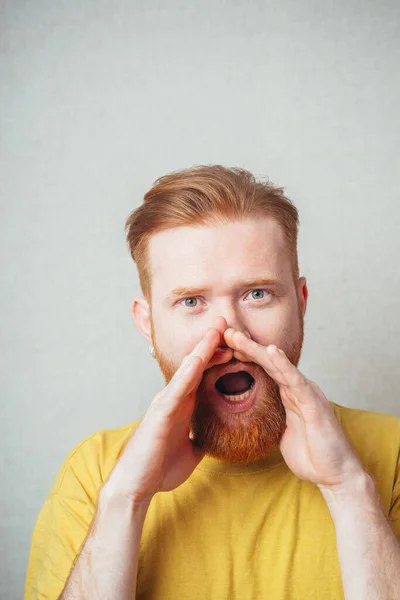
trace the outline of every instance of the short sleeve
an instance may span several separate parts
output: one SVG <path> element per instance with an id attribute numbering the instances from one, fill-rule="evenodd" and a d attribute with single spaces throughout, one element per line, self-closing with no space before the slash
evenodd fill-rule
<path id="1" fill-rule="evenodd" d="M 94 458 L 93 448 L 89 454 L 83 450 L 85 441 L 69 454 L 64 462 L 48 495 L 40 511 L 33 531 L 25 584 L 24 600 L 57 600 L 64 587 L 75 560 L 85 542 L 94 514 L 97 501 L 97 492 L 100 482 L 95 469 L 91 468 Z"/>
<path id="2" fill-rule="evenodd" d="M 113 469 L 126 443 L 137 427 L 140 421 L 136 421 L 131 424 L 112 430 L 104 430 L 98 431 L 78 444 L 67 456 L 40 511 L 33 532 L 26 576 L 24 600 L 57 600 L 64 588 L 69 575 L 86 540 L 97 506 L 99 492 Z"/>

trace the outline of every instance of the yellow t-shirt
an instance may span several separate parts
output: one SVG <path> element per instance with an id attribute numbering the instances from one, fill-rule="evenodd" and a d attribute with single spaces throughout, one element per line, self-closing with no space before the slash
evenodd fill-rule
<path id="1" fill-rule="evenodd" d="M 333 523 L 322 495 L 314 484 L 300 480 L 287 467 L 277 449 L 269 456 L 249 465 L 231 465 L 206 456 L 186 482 L 173 492 L 155 494 L 145 519 L 141 541 L 138 574 L 137 600 L 304 600 L 340 600 L 344 598 Z M 66 458 L 40 512 L 33 533 L 25 587 L 25 600 L 56 600 L 63 589 L 74 560 L 85 540 L 95 509 L 99 490 L 108 477 L 138 422 L 117 429 L 99 431 L 80 443 Z M 365 468 L 374 477 L 383 509 L 400 541 L 400 419 L 394 416 L 340 406 L 332 402 L 336 415 Z"/>

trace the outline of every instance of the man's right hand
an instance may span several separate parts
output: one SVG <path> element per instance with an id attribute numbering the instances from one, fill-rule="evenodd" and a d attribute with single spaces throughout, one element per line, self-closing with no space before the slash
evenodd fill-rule
<path id="1" fill-rule="evenodd" d="M 227 326 L 224 318 L 219 318 L 216 322 L 217 326 L 209 328 L 203 338 L 185 358 L 166 387 L 156 395 L 143 419 L 125 447 L 116 465 L 101 491 L 101 497 L 116 496 L 127 496 L 134 504 L 149 503 L 156 492 L 169 491 L 181 485 L 191 474 L 205 454 L 193 445 L 189 437 L 189 427 L 195 404 L 196 392 L 205 371 L 217 362 L 227 362 L 233 357 L 233 350 L 226 348 L 220 360 L 216 361 L 214 355 L 219 345 L 224 344 L 223 333 Z"/>

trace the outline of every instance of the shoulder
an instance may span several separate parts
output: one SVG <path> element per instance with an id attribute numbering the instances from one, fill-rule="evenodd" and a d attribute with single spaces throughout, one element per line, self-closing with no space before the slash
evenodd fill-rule
<path id="1" fill-rule="evenodd" d="M 337 417 L 343 428 L 348 433 L 354 437 L 369 435 L 370 439 L 381 438 L 382 433 L 392 433 L 396 438 L 386 441 L 397 443 L 397 448 L 400 441 L 400 418 L 390 414 L 358 408 L 345 407 L 334 402 L 329 401 Z"/>
<path id="2" fill-rule="evenodd" d="M 95 501 L 99 490 L 107 479 L 119 458 L 126 444 L 140 423 L 140 419 L 127 425 L 113 429 L 98 430 L 78 443 L 66 456 L 58 472 L 49 494 L 58 494 L 63 495 L 68 494 L 74 488 L 82 486 L 88 496 L 92 496 L 93 501 Z"/>
<path id="3" fill-rule="evenodd" d="M 368 471 L 375 479 L 391 489 L 395 480 L 399 461 L 400 443 L 400 418 L 390 414 L 355 408 L 345 407 L 330 401 L 333 410 L 353 448 Z"/>

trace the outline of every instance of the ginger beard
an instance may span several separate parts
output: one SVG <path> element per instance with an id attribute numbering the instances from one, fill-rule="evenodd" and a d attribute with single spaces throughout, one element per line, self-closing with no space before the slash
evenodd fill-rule
<path id="1" fill-rule="evenodd" d="M 202 449 L 207 455 L 227 462 L 245 464 L 259 460 L 273 448 L 278 446 L 286 428 L 286 412 L 281 399 L 278 385 L 261 366 L 253 362 L 249 363 L 254 369 L 257 388 L 257 396 L 255 404 L 246 411 L 234 414 L 216 412 L 208 399 L 210 387 L 218 376 L 218 370 L 222 365 L 216 365 L 205 371 L 196 393 L 195 406 L 190 425 L 190 434 L 193 444 Z M 300 359 L 304 336 L 304 316 L 299 313 L 299 334 L 297 340 L 280 346 L 292 364 L 297 366 Z M 155 355 L 167 385 L 180 365 L 173 364 L 157 347 L 152 321 L 152 336 Z M 237 364 L 239 361 L 234 357 L 222 366 Z M 245 371 L 247 363 L 242 363 Z"/>

